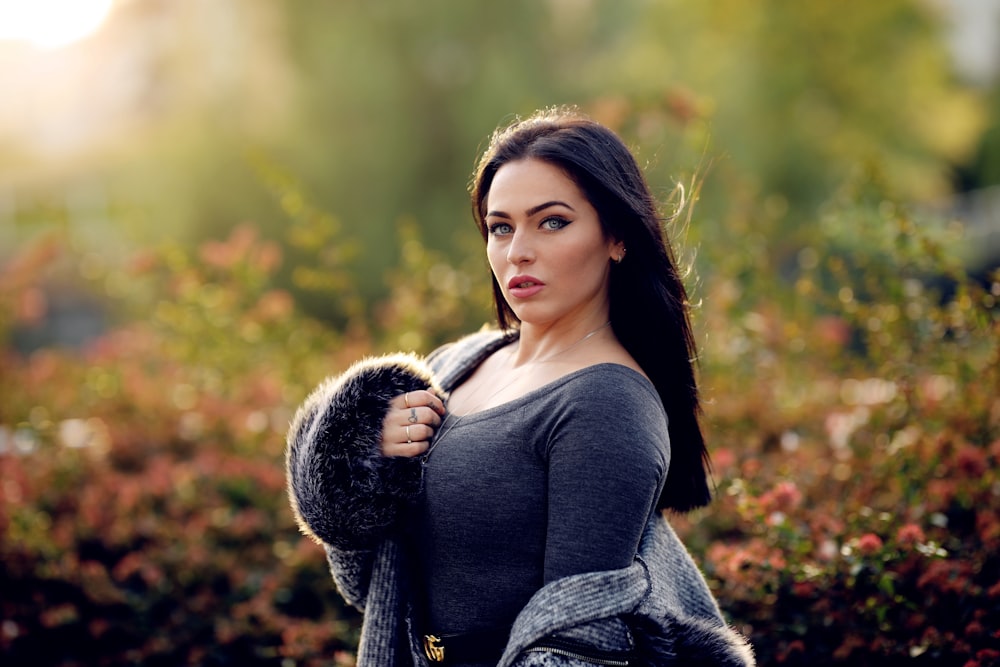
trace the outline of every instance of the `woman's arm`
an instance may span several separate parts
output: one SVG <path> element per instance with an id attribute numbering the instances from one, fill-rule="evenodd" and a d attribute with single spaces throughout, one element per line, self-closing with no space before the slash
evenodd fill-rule
<path id="1" fill-rule="evenodd" d="M 623 568 L 630 565 L 638 549 L 639 542 L 663 485 L 669 461 L 669 445 L 666 417 L 654 389 L 638 374 L 623 367 L 612 367 L 567 385 L 568 394 L 559 411 L 548 444 L 548 518 L 544 578 L 546 583 L 574 574 Z"/>
<path id="2" fill-rule="evenodd" d="M 699 569 L 667 523 L 654 510 L 670 460 L 666 423 L 657 395 L 636 378 L 623 375 L 616 382 L 587 386 L 569 397 L 549 444 L 549 527 L 546 550 L 545 585 L 519 615 L 503 664 L 518 667 L 585 667 L 586 660 L 525 647 L 544 645 L 551 638 L 566 640 L 581 646 L 580 655 L 632 646 L 634 664 L 704 664 L 746 667 L 754 665 L 753 651 L 742 637 L 727 626 Z"/>
<path id="3" fill-rule="evenodd" d="M 649 586 L 635 558 L 666 476 L 669 452 L 666 418 L 655 390 L 633 370 L 615 367 L 590 374 L 564 386 L 566 394 L 556 408 L 545 451 L 548 460 L 547 525 L 544 571 L 545 586 L 518 618 L 507 657 L 517 667 L 585 667 L 596 663 L 613 664 L 633 648 L 632 636 L 622 615 L 633 610 Z M 571 622 L 566 616 L 572 610 L 581 616 Z"/>

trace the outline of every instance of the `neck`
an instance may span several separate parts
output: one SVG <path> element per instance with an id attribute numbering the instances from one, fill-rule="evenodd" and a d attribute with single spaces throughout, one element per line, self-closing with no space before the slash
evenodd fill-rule
<path id="1" fill-rule="evenodd" d="M 584 343 L 585 341 L 599 336 L 610 330 L 610 321 L 606 316 L 602 318 L 589 318 L 580 322 L 549 325 L 533 325 L 529 323 L 522 323 L 517 349 L 512 352 L 511 364 L 515 368 L 523 365 L 541 363 L 557 357 Z"/>

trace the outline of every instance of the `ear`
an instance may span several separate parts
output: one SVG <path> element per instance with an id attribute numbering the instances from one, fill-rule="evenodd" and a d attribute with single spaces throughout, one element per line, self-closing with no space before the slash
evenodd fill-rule
<path id="1" fill-rule="evenodd" d="M 624 258 L 626 251 L 624 242 L 613 239 L 612 238 L 608 245 L 609 251 L 609 256 L 610 260 L 616 263 L 620 263 Z"/>

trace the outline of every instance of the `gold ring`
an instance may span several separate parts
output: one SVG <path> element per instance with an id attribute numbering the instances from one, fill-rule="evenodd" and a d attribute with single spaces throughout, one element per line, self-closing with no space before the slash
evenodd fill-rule
<path id="1" fill-rule="evenodd" d="M 407 439 L 407 444 L 411 444 L 412 442 L 411 436 L 410 433 L 410 425 L 406 425 L 405 428 Z"/>
<path id="2" fill-rule="evenodd" d="M 404 393 L 404 401 L 406 408 L 410 408 L 410 406 L 408 400 L 408 392 L 406 393 Z"/>

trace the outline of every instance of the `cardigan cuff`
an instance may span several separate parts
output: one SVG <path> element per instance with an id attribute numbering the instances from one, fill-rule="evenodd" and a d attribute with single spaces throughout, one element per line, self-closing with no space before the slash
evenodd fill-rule
<path id="1" fill-rule="evenodd" d="M 297 520 L 303 532 L 324 543 L 343 549 L 371 548 L 392 528 L 402 511 L 420 493 L 422 472 L 420 458 L 386 457 L 380 453 L 382 422 L 391 399 L 403 393 L 429 387 L 440 394 L 426 365 L 416 356 L 397 354 L 358 362 L 344 373 L 321 384 L 306 400 L 294 418 L 288 435 L 287 468 L 290 500 Z"/>

